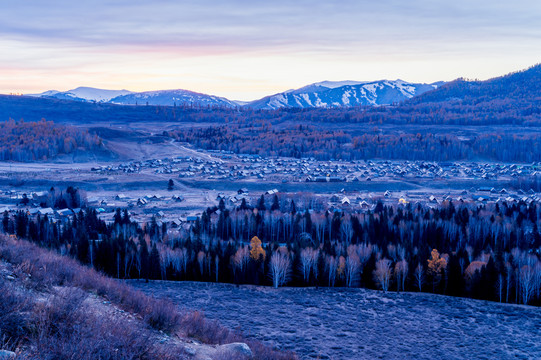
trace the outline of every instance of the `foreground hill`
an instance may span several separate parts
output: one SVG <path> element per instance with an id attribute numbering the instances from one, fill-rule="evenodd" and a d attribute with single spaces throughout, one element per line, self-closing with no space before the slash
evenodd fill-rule
<path id="1" fill-rule="evenodd" d="M 152 282 L 148 284 L 137 282 L 135 286 L 146 293 L 172 300 L 187 309 L 194 308 L 202 309 L 208 317 L 219 319 L 229 326 L 243 328 L 248 336 L 256 337 L 294 351 L 303 359 L 428 359 L 541 359 L 541 334 L 539 330 L 541 315 L 538 308 L 448 297 L 437 295 L 413 293 L 384 293 L 371 290 L 339 288 L 281 288 L 276 290 L 264 287 L 180 282 Z"/>
<path id="2" fill-rule="evenodd" d="M 294 354 L 277 352 L 256 341 L 244 340 L 238 332 L 233 332 L 221 326 L 215 321 L 206 320 L 199 312 L 180 312 L 172 302 L 145 295 L 122 282 L 108 278 L 70 259 L 40 248 L 27 242 L 0 235 L 0 359 L 71 359 L 75 360 L 106 359 L 119 360 L 134 359 L 179 359 L 295 359 Z"/>
<path id="3" fill-rule="evenodd" d="M 244 106 L 257 109 L 302 108 L 329 107 L 341 107 L 387 105 L 395 103 L 398 103 L 437 88 L 437 84 L 418 84 L 410 83 L 400 80 L 391 81 L 386 80 L 371 82 L 356 82 L 352 81 L 338 82 L 331 82 L 327 81 L 313 84 L 294 90 L 288 91 L 263 98 L 249 103 Z"/>

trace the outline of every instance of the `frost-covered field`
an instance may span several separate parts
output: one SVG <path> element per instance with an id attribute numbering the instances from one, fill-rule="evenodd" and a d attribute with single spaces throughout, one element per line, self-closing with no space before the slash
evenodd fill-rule
<path id="1" fill-rule="evenodd" d="M 292 349 L 303 359 L 514 359 L 541 359 L 541 309 L 533 307 L 501 304 L 426 294 L 408 293 L 398 294 L 359 289 L 352 289 L 272 288 L 249 286 L 236 287 L 232 285 L 183 282 L 152 282 L 148 284 L 134 280 L 133 285 L 156 296 L 172 298 L 182 308 L 201 309 L 210 319 L 217 319 L 226 326 L 242 329 L 245 334 L 286 349 Z"/>

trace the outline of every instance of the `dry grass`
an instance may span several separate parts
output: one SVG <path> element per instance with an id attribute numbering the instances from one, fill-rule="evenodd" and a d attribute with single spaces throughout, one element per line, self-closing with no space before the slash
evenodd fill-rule
<path id="1" fill-rule="evenodd" d="M 256 341 L 244 339 L 241 335 L 221 326 L 218 322 L 208 320 L 199 312 L 181 314 L 172 301 L 150 297 L 120 281 L 106 277 L 68 257 L 64 257 L 25 241 L 0 236 L 0 259 L 12 265 L 18 287 L 10 284 L 0 284 L 0 344 L 5 348 L 25 350 L 21 358 L 42 360 L 55 359 L 158 359 L 181 358 L 183 351 L 156 345 L 150 329 L 197 338 L 202 342 L 210 344 L 223 344 L 233 342 L 246 342 L 254 353 L 254 359 L 296 359 L 294 354 L 277 352 Z M 139 322 L 129 322 L 124 319 L 88 311 L 85 300 L 90 292 L 109 301 L 117 307 L 132 314 L 149 328 L 142 327 Z M 38 301 L 31 296 L 30 292 L 50 295 L 49 301 Z"/>

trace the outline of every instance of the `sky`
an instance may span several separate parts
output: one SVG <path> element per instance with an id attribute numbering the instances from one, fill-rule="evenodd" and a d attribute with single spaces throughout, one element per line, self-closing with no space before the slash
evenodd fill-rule
<path id="1" fill-rule="evenodd" d="M 486 79 L 529 67 L 541 61 L 541 1 L 537 0 L 341 0 L 274 0 L 270 1 L 248 0 L 152 0 L 92 0 L 0 0 L 0 93 L 35 93 L 53 89 L 63 91 L 81 86 L 138 91 L 165 89 L 185 89 L 240 100 L 253 100 L 271 94 L 325 80 L 365 80 L 398 79 L 414 82 L 448 81 L 459 77 Z"/>

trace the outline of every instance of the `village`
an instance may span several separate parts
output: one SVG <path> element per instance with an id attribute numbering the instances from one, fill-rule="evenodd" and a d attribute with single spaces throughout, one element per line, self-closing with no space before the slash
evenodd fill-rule
<path id="1" fill-rule="evenodd" d="M 292 199 L 299 208 L 310 211 L 351 212 L 364 213 L 374 211 L 378 202 L 388 205 L 404 206 L 422 204 L 433 206 L 447 202 L 458 204 L 465 202 L 486 205 L 498 203 L 541 202 L 541 194 L 531 189 L 527 191 L 500 187 L 482 186 L 459 189 L 421 187 L 405 190 L 370 191 L 363 189 L 362 183 L 368 181 L 350 180 L 347 175 L 341 182 L 356 182 L 358 189 L 343 188 L 338 191 L 316 192 L 305 191 L 295 192 L 280 191 L 280 183 L 276 189 L 268 186 L 268 190 L 253 190 L 243 187 L 228 191 L 198 189 L 181 186 L 181 190 L 175 185 L 168 189 L 155 189 L 143 193 L 139 190 L 132 190 L 124 192 L 105 191 L 97 192 L 86 190 L 81 206 L 95 209 L 99 217 L 108 222 L 113 221 L 116 209 L 127 209 L 131 219 L 140 223 L 156 221 L 158 225 L 166 224 L 169 231 L 188 230 L 206 208 L 224 205 L 228 208 L 236 208 L 242 206 L 255 207 L 262 196 L 269 209 L 275 196 L 284 209 Z M 37 191 L 18 189 L 11 189 L 0 192 L 0 213 L 13 217 L 18 211 L 23 211 L 30 216 L 46 216 L 55 222 L 72 220 L 74 216 L 80 212 L 82 208 L 56 208 L 50 205 L 50 192 L 45 190 Z M 335 167 L 333 174 L 349 173 L 353 169 L 373 174 L 377 171 L 388 173 L 389 169 L 405 168 L 410 169 L 430 169 L 424 173 L 433 175 L 436 169 L 451 174 L 467 171 L 480 177 L 487 174 L 491 176 L 511 176 L 520 172 L 534 173 L 533 166 L 521 167 L 510 165 L 478 166 L 469 168 L 462 164 L 449 166 L 434 164 L 427 165 L 412 163 L 400 165 L 396 163 L 385 162 L 379 163 L 369 162 L 365 164 L 340 164 Z M 333 182 L 334 176 L 323 177 L 319 175 L 308 179 L 315 182 Z M 121 166 L 104 170 L 100 169 L 91 171 L 123 171 L 134 168 Z M 281 175 L 271 166 L 265 166 L 273 169 L 272 175 Z M 247 163 L 259 163 L 257 159 L 249 159 Z M 241 186 L 246 183 L 238 181 L 233 183 Z M 319 164 L 319 168 L 326 168 L 324 164 Z M 265 187 L 265 181 L 259 185 Z"/>
<path id="2" fill-rule="evenodd" d="M 50 187 L 59 189 L 74 186 L 81 190 L 85 201 L 81 206 L 93 207 L 104 221 L 112 221 L 116 209 L 128 209 L 132 219 L 141 222 L 147 222 L 153 219 L 160 223 L 167 223 L 171 229 L 187 227 L 207 208 L 217 206 L 222 202 L 227 207 L 254 206 L 262 195 L 269 205 L 277 195 L 283 205 L 292 200 L 302 209 L 359 212 L 372 211 L 378 202 L 401 205 L 422 203 L 436 205 L 445 201 L 485 203 L 541 201 L 541 196 L 532 189 L 515 187 L 518 179 L 541 176 L 541 164 L 509 164 L 489 162 L 442 162 L 371 160 L 333 160 L 323 161 L 312 158 L 261 157 L 257 155 L 235 154 L 229 152 L 192 149 L 187 144 L 184 150 L 161 159 L 148 159 L 106 163 L 59 164 L 35 164 L 31 167 L 6 166 L 0 169 L 0 178 L 4 187 L 0 193 L 0 212 L 13 213 L 22 209 L 30 215 L 45 215 L 58 221 L 69 219 L 79 212 L 80 208 L 55 208 L 50 200 Z"/>
<path id="3" fill-rule="evenodd" d="M 153 159 L 142 161 L 133 161 L 116 165 L 104 165 L 90 169 L 98 174 L 131 173 L 142 173 L 171 174 L 183 179 L 203 177 L 208 180 L 227 180 L 231 181 L 257 179 L 267 181 L 296 182 L 349 182 L 382 180 L 395 178 L 406 179 L 456 179 L 499 180 L 522 176 L 541 174 L 541 164 L 510 164 L 479 162 L 438 162 L 415 161 L 339 160 L 319 161 L 313 158 L 300 159 L 280 157 L 263 158 L 258 155 L 237 155 L 223 151 L 205 151 L 198 149 L 197 154 L 206 153 L 207 157 L 178 156 L 173 158 Z"/>

